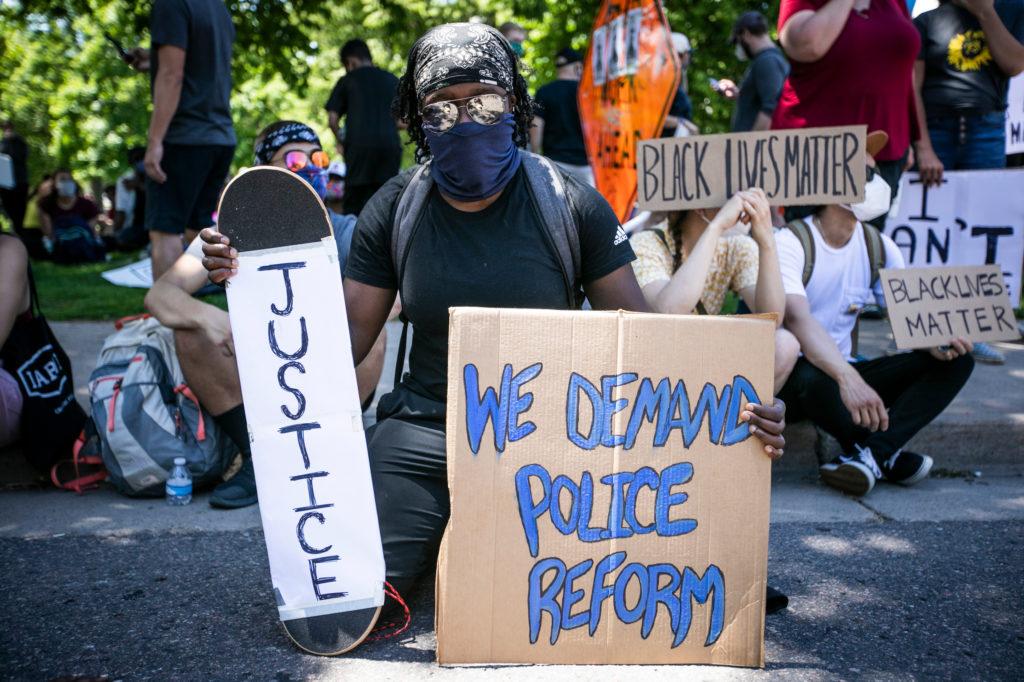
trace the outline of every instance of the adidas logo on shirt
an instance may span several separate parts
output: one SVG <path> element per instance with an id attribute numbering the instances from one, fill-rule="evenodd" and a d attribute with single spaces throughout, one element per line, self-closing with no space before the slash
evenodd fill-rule
<path id="1" fill-rule="evenodd" d="M 614 240 L 613 245 L 614 247 L 628 240 L 628 236 L 621 225 L 617 229 Z"/>

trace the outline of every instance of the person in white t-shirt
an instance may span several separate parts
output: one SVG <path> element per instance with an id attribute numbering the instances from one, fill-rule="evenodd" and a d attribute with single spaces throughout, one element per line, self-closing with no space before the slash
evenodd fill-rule
<path id="1" fill-rule="evenodd" d="M 845 453 L 818 469 L 824 483 L 859 497 L 868 493 L 879 479 L 909 486 L 927 477 L 934 461 L 929 456 L 902 450 L 903 446 L 953 400 L 974 369 L 970 342 L 956 337 L 942 347 L 856 362 L 851 355 L 851 336 L 860 310 L 869 302 L 881 301 L 881 288 L 872 279 L 872 268 L 864 230 L 876 228 L 863 224 L 889 210 L 889 187 L 875 170 L 871 154 L 885 144 L 886 134 L 874 132 L 868 137 L 869 166 L 865 200 L 858 205 L 826 205 L 805 219 L 814 243 L 815 262 L 806 286 L 803 281 L 805 254 L 799 238 L 789 229 L 782 229 L 775 235 L 786 297 L 785 326 L 799 340 L 803 354 L 777 397 L 786 402 L 788 422 L 809 419 L 837 439 Z M 881 235 L 886 268 L 904 267 L 901 252 L 888 237 Z"/>

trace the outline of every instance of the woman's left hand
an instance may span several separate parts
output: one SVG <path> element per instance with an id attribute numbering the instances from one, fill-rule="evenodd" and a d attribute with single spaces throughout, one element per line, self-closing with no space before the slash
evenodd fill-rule
<path id="1" fill-rule="evenodd" d="M 784 454 L 785 440 L 782 434 L 786 426 L 785 419 L 786 405 L 776 397 L 771 406 L 749 403 L 741 414 L 740 419 L 750 424 L 750 432 L 764 444 L 764 451 L 773 460 L 780 458 Z"/>

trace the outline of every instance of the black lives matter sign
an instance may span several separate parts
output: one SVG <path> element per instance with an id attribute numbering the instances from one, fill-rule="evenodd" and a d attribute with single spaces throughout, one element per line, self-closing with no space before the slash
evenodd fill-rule
<path id="1" fill-rule="evenodd" d="M 720 207 L 737 191 L 757 187 L 765 191 L 771 203 L 776 206 L 851 203 L 863 200 L 866 177 L 865 126 L 770 131 L 645 140 L 639 143 L 637 158 L 639 209 L 657 211 Z"/>

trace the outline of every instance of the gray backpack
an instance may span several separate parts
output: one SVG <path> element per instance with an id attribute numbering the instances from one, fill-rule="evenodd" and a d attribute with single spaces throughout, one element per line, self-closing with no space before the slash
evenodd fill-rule
<path id="1" fill-rule="evenodd" d="M 89 383 L 92 414 L 102 445 L 102 458 L 110 480 L 121 493 L 132 496 L 160 496 L 164 494 L 164 485 L 176 457 L 185 457 L 196 488 L 218 482 L 236 450 L 228 437 L 216 427 L 211 417 L 204 412 L 185 382 L 174 349 L 173 332 L 149 316 L 117 322 L 117 331 L 105 340 Z"/>
<path id="2" fill-rule="evenodd" d="M 584 300 L 580 279 L 581 265 L 579 227 L 575 211 L 567 192 L 562 174 L 548 158 L 520 149 L 527 182 L 527 186 L 533 209 L 543 226 L 550 246 L 554 249 L 561 267 L 569 309 L 580 309 Z M 409 181 L 400 194 L 392 223 L 391 254 L 400 297 L 411 242 L 420 224 L 426 203 L 434 183 L 430 176 L 430 161 L 413 170 Z M 395 371 L 395 387 L 399 384 L 405 359 L 408 323 L 403 313 L 401 317 L 403 325 Z"/>

